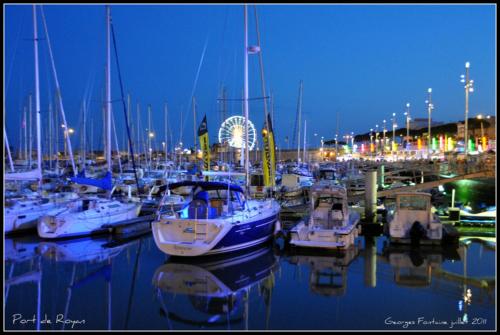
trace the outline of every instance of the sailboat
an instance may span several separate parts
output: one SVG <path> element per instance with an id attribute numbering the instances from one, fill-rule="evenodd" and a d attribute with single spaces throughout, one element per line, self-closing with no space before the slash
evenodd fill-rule
<path id="1" fill-rule="evenodd" d="M 124 202 L 109 198 L 103 198 L 91 197 L 84 199 L 80 199 L 75 202 L 69 204 L 63 208 L 52 211 L 40 219 L 37 226 L 39 236 L 45 238 L 59 238 L 90 235 L 96 233 L 109 231 L 109 227 L 120 222 L 138 217 L 141 208 L 141 204 L 133 201 Z M 107 55 L 106 78 L 107 131 L 106 151 L 107 171 L 105 178 L 101 180 L 86 180 L 88 184 L 100 187 L 107 190 L 111 190 L 110 197 L 113 192 L 112 187 L 111 174 L 112 168 L 111 145 L 111 93 L 110 70 L 111 65 L 110 58 L 110 29 L 111 19 L 109 6 L 106 7 L 107 21 Z"/>
<path id="2" fill-rule="evenodd" d="M 37 220 L 48 211 L 58 207 L 78 197 L 75 193 L 59 193 L 48 196 L 42 197 L 37 194 L 33 197 L 26 197 L 22 199 L 12 199 L 6 202 L 4 218 L 4 233 L 10 233 L 32 229 L 36 227 Z M 35 103 L 37 138 L 37 169 L 29 171 L 8 173 L 4 175 L 4 181 L 20 181 L 37 180 L 40 191 L 42 183 L 42 163 L 40 105 L 38 59 L 38 35 L 37 24 L 36 5 L 33 5 L 34 46 L 35 60 Z M 11 163 L 11 170 L 13 168 Z"/>
<path id="3" fill-rule="evenodd" d="M 279 216 L 280 206 L 278 202 L 273 199 L 257 200 L 247 198 L 246 193 L 240 186 L 229 182 L 189 181 L 185 181 L 180 186 L 191 186 L 191 201 L 187 207 L 173 214 L 160 214 L 157 220 L 152 222 L 152 229 L 155 242 L 158 248 L 166 254 L 180 256 L 198 256 L 225 253 L 243 249 L 265 242 L 273 236 Z M 244 144 L 248 143 L 248 54 L 256 52 L 260 48 L 248 46 L 247 20 L 247 8 L 245 4 L 244 9 L 245 35 L 244 51 L 244 89 L 245 139 Z M 245 144 L 245 179 L 247 193 L 249 188 L 249 146 Z"/>

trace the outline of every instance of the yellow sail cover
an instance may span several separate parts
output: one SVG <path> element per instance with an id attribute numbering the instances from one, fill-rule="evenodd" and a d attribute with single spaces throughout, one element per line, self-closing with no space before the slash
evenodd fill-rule
<path id="1" fill-rule="evenodd" d="M 209 171 L 210 169 L 210 151 L 209 142 L 208 131 L 207 126 L 206 115 L 205 115 L 198 129 L 198 133 L 201 149 L 202 150 L 203 168 L 204 171 Z M 208 179 L 208 175 L 206 178 Z"/>

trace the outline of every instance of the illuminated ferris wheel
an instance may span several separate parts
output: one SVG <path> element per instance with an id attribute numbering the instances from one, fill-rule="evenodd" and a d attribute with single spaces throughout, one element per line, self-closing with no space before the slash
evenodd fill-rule
<path id="1" fill-rule="evenodd" d="M 224 143 L 228 142 L 231 147 L 238 148 L 245 148 L 245 118 L 242 116 L 232 116 L 225 120 L 222 124 L 219 130 L 218 138 L 220 143 Z M 249 135 L 249 150 L 252 150 L 254 148 L 256 140 L 256 131 L 253 124 L 249 119 L 248 123 Z"/>

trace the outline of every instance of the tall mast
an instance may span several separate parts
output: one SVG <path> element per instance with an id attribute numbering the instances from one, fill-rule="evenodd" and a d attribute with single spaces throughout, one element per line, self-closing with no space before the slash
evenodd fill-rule
<path id="1" fill-rule="evenodd" d="M 107 122 L 106 139 L 106 159 L 109 173 L 112 171 L 111 143 L 111 70 L 110 72 L 111 64 L 110 41 L 110 22 L 111 20 L 110 7 L 108 4 L 106 7 L 106 63 L 107 61 L 106 70 L 106 111 L 107 113 L 106 118 Z"/>
<path id="2" fill-rule="evenodd" d="M 84 98 L 83 105 L 83 151 L 82 155 L 83 159 L 83 163 L 82 164 L 83 168 L 85 168 L 86 158 L 86 115 L 87 111 L 86 102 Z"/>
<path id="3" fill-rule="evenodd" d="M 140 121 L 140 105 L 141 104 L 137 103 L 137 111 L 136 109 L 137 115 L 137 145 L 136 143 L 137 147 L 138 163 L 140 167 L 140 157 L 141 153 L 140 148 L 141 148 L 140 143 L 140 129 L 139 125 Z"/>
<path id="4" fill-rule="evenodd" d="M 248 195 L 249 185 L 249 142 L 248 125 L 249 111 L 248 98 L 249 94 L 248 89 L 248 38 L 247 15 L 247 6 L 245 3 L 244 8 L 244 104 L 245 130 L 245 178 L 246 192 Z"/>
<path id="5" fill-rule="evenodd" d="M 129 124 L 130 122 L 130 94 L 127 94 L 127 117 Z M 130 154 L 130 147 L 131 146 L 127 145 L 127 140 L 125 140 L 125 144 L 127 148 L 127 157 L 129 161 L 131 159 Z M 128 126 L 127 124 L 126 126 Z"/>
<path id="6" fill-rule="evenodd" d="M 304 131 L 303 148 L 303 162 L 306 163 L 306 132 L 307 122 L 308 121 L 304 120 Z"/>
<path id="7" fill-rule="evenodd" d="M 298 110 L 298 121 L 297 125 L 298 125 L 297 145 L 297 162 L 299 165 L 300 157 L 300 147 L 301 119 L 302 100 L 303 82 L 301 79 L 300 84 L 299 91 Z"/>
<path id="8" fill-rule="evenodd" d="M 32 117 L 32 96 L 30 93 L 29 98 L 29 152 L 28 158 L 29 166 L 31 169 L 32 161 L 32 124 L 33 126 Z"/>
<path id="9" fill-rule="evenodd" d="M 45 18 L 44 14 L 43 7 L 41 7 L 41 11 L 47 42 L 48 49 L 50 57 L 53 74 L 56 87 L 56 95 L 58 99 L 60 109 L 65 131 L 68 131 L 69 127 L 66 121 L 62 99 L 61 92 L 56 70 L 49 36 Z M 74 160 L 70 138 L 70 136 L 66 136 L 66 141 L 68 148 L 71 162 L 74 174 L 76 177 L 77 172 Z M 38 97 L 37 116 L 38 119 L 40 116 L 40 112 L 39 99 Z M 40 123 L 37 118 L 37 127 L 40 127 Z M 41 151 L 41 144 L 40 149 Z"/>
<path id="10" fill-rule="evenodd" d="M 192 100 L 193 110 L 193 136 L 194 142 L 193 141 L 194 154 L 196 158 L 197 148 L 197 140 L 196 121 L 196 100 L 194 96 L 193 96 Z"/>
<path id="11" fill-rule="evenodd" d="M 39 75 L 38 52 L 38 43 L 37 24 L 36 9 L 36 5 L 33 5 L 33 13 L 34 35 L 34 46 L 35 68 L 35 106 L 37 130 L 37 165 L 39 181 L 39 187 L 42 183 L 42 161 L 41 138 L 41 127 L 40 120 L 41 122 L 40 108 L 39 85 Z"/>
<path id="12" fill-rule="evenodd" d="M 28 145 L 27 134 L 27 127 L 28 129 L 27 120 L 27 115 L 26 106 L 24 106 L 24 158 L 27 162 L 28 156 L 28 148 L 27 143 Z"/>
<path id="13" fill-rule="evenodd" d="M 167 104 L 166 101 L 164 106 L 165 124 L 165 162 L 167 165 L 168 159 L 168 120 L 168 113 Z"/>
<path id="14" fill-rule="evenodd" d="M 4 139 L 8 155 L 9 163 L 11 170 L 11 172 L 14 172 L 14 167 L 12 159 L 11 153 L 7 136 L 6 131 L 4 126 Z"/>
<path id="15" fill-rule="evenodd" d="M 147 150 L 149 159 L 148 165 L 149 169 L 151 169 L 152 159 L 152 149 L 151 138 L 153 133 L 151 127 L 151 106 L 152 105 L 148 104 L 148 132 L 147 136 L 148 140 L 148 146 Z"/>
<path id="16" fill-rule="evenodd" d="M 52 134 L 52 105 L 49 101 L 48 111 L 49 119 L 48 117 L 48 121 L 49 141 L 49 169 L 52 169 L 52 164 L 53 154 L 52 150 L 53 148 L 52 143 L 53 139 Z"/>

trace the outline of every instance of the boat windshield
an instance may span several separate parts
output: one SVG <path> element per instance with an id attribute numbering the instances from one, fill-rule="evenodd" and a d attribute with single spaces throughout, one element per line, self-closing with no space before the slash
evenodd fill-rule
<path id="1" fill-rule="evenodd" d="M 399 199 L 399 209 L 410 210 L 427 210 L 427 205 L 428 201 L 427 197 L 417 196 L 400 196 Z"/>

